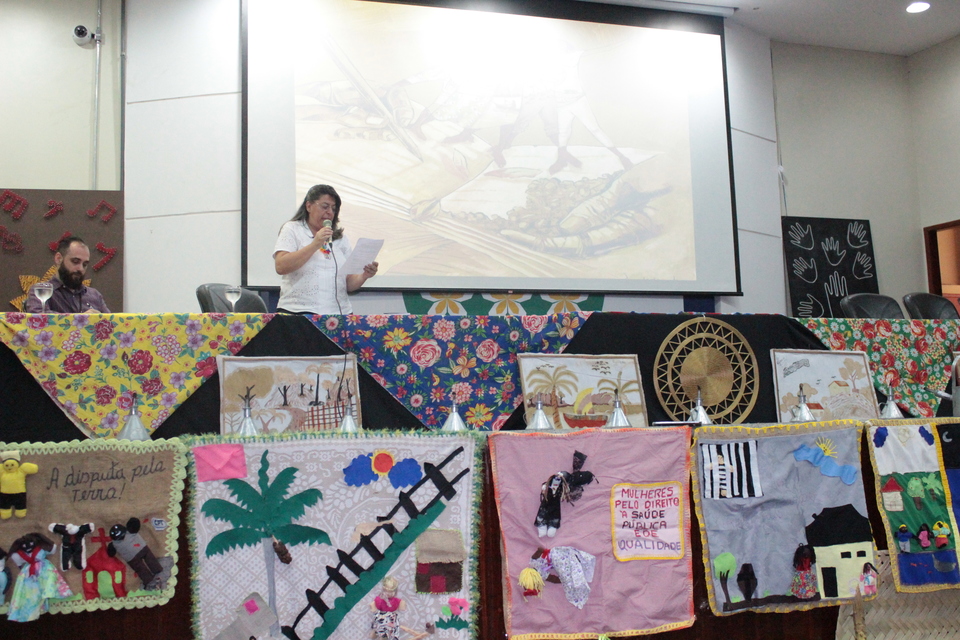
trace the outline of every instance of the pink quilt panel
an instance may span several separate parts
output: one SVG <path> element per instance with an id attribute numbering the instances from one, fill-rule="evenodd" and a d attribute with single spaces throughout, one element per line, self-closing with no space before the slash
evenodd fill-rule
<path id="1" fill-rule="evenodd" d="M 500 432 L 490 435 L 494 484 L 503 540 L 504 572 L 504 604 L 507 634 L 511 639 L 578 638 L 656 633 L 692 625 L 694 620 L 690 539 L 689 475 L 689 427 L 651 429 L 587 430 L 563 434 Z M 521 571 L 530 568 L 546 579 L 538 595 L 520 585 Z"/>

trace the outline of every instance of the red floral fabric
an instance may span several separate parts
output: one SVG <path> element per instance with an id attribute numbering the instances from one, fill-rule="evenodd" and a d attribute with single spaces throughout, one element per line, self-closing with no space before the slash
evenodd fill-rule
<path id="1" fill-rule="evenodd" d="M 867 353 L 875 386 L 881 392 L 888 395 L 892 391 L 895 401 L 915 417 L 934 417 L 940 404 L 936 392 L 945 390 L 949 381 L 953 354 L 958 348 L 958 321 L 812 318 L 799 320 L 832 350 L 855 350 Z"/>

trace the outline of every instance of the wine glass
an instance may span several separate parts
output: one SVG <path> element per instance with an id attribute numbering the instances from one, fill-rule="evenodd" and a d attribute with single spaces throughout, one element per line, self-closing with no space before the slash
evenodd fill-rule
<path id="1" fill-rule="evenodd" d="M 46 314 L 46 303 L 51 297 L 53 293 L 53 284 L 48 281 L 44 282 L 39 282 L 32 286 L 32 293 L 41 301 L 42 307 L 41 312 Z"/>
<path id="2" fill-rule="evenodd" d="M 229 286 L 225 288 L 224 293 L 225 297 L 231 306 L 231 311 L 235 311 L 235 303 L 240 299 L 241 295 L 241 288 L 238 286 Z"/>

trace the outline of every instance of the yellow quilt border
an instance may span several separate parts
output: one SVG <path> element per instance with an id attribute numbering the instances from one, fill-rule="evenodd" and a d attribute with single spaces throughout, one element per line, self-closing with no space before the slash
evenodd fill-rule
<path id="1" fill-rule="evenodd" d="M 886 512 L 882 505 L 881 487 L 874 447 L 868 443 L 869 456 L 874 476 L 874 499 L 884 524 L 884 534 L 891 557 L 890 564 L 896 590 L 901 593 L 921 593 L 939 591 L 949 589 L 960 589 L 960 584 L 949 584 L 903 585 L 899 572 L 899 548 L 892 534 L 891 525 Z M 869 427 L 910 426 L 949 424 L 960 424 L 960 418 L 948 417 L 927 419 L 919 418 L 876 420 L 868 420 L 865 424 L 866 437 L 870 437 Z M 944 465 L 939 430 L 935 430 L 936 435 L 935 440 L 939 470 L 944 484 L 944 492 L 948 514 L 954 535 L 957 531 L 957 523 L 952 505 L 952 497 Z M 960 555 L 960 545 L 956 550 Z"/>

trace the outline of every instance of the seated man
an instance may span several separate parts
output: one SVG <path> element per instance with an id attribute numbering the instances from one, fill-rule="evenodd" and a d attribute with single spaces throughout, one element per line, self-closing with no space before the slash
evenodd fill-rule
<path id="1" fill-rule="evenodd" d="M 46 311 L 56 313 L 73 313 L 110 312 L 100 292 L 82 284 L 90 261 L 90 251 L 82 239 L 74 235 L 60 240 L 54 260 L 58 268 L 58 277 L 51 278 L 54 289 L 51 297 L 47 303 Z M 43 307 L 41 301 L 34 295 L 29 295 L 25 303 L 24 311 L 30 313 L 40 313 Z"/>

